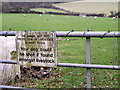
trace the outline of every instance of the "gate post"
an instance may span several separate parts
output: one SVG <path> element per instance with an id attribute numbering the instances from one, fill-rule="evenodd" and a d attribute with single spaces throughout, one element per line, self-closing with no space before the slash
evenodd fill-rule
<path id="1" fill-rule="evenodd" d="M 86 37 L 86 64 L 90 64 L 90 37 Z M 89 89 L 90 90 L 91 86 L 91 76 L 90 72 L 91 74 L 91 70 L 92 69 L 88 68 L 86 70 L 87 78 L 86 76 L 87 80 L 87 89 Z"/>

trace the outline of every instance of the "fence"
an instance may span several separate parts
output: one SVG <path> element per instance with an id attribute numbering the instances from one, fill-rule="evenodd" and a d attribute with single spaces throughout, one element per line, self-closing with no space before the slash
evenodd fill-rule
<path id="1" fill-rule="evenodd" d="M 73 67 L 86 68 L 87 80 L 87 87 L 88 89 L 91 88 L 91 68 L 102 69 L 107 69 L 120 70 L 120 66 L 108 65 L 100 65 L 90 64 L 90 44 L 91 46 L 90 41 L 90 39 L 94 37 L 97 38 L 105 38 L 109 37 L 113 38 L 117 37 L 115 38 L 120 38 L 120 32 L 109 32 L 111 31 L 105 32 L 92 32 L 88 31 L 84 32 L 72 32 L 74 31 L 66 32 L 62 32 L 58 31 L 60 32 L 56 32 L 56 36 L 59 37 L 86 37 L 86 64 L 80 64 L 64 63 L 58 63 L 57 66 L 62 67 Z M 6 36 L 4 37 L 11 36 L 15 36 L 16 34 L 16 32 L 14 31 L 0 31 L 0 36 Z M 0 63 L 5 63 L 14 64 L 18 64 L 17 61 L 7 60 L 0 60 Z"/>

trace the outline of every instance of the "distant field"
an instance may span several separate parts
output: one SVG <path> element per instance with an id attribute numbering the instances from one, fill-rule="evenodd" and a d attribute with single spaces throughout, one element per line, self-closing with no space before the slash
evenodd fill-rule
<path id="1" fill-rule="evenodd" d="M 89 30 L 98 31 L 109 31 L 107 30 L 113 31 L 117 31 L 118 29 L 118 20 L 113 20 L 110 18 L 102 17 L 98 17 L 95 21 L 92 17 L 88 17 L 84 18 L 79 16 L 70 16 L 56 15 L 50 16 L 52 15 L 44 15 L 40 16 L 40 14 L 26 14 L 26 17 L 25 17 L 21 14 L 3 14 L 2 17 L 2 30 L 7 31 L 9 31 L 11 29 L 17 31 L 33 30 L 38 31 L 72 31 L 70 30 L 81 31 Z"/>
<path id="2" fill-rule="evenodd" d="M 118 11 L 118 2 L 105 2 L 105 0 L 103 2 L 101 1 L 102 2 L 97 1 L 97 2 L 93 0 L 93 3 L 91 0 L 91 2 L 88 0 L 82 0 L 84 1 L 80 1 L 70 2 L 66 3 L 54 4 L 54 6 L 67 10 L 74 12 L 85 13 L 103 13 L 109 15 L 110 13 L 110 11 Z"/>
<path id="3" fill-rule="evenodd" d="M 50 12 L 63 13 L 67 13 L 65 12 L 60 10 L 52 9 L 40 8 L 35 8 L 33 9 L 29 9 L 32 11 L 45 12 Z"/>

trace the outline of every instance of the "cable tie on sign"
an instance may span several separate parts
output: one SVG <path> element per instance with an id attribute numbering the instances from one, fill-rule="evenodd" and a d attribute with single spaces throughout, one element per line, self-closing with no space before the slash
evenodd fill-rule
<path id="1" fill-rule="evenodd" d="M 8 31 L 7 31 L 5 35 L 5 37 L 7 37 Z"/>
<path id="2" fill-rule="evenodd" d="M 108 31 L 104 33 L 100 38 L 102 38 L 111 31 Z"/>
<path id="3" fill-rule="evenodd" d="M 75 30 L 71 30 L 73 31 L 69 31 L 65 36 L 66 37 L 72 32 Z"/>
<path id="4" fill-rule="evenodd" d="M 84 37 L 86 32 L 84 31 L 82 38 L 83 40 L 83 36 Z"/>
<path id="5" fill-rule="evenodd" d="M 87 33 L 84 31 L 82 38 L 82 40 L 85 35 Z M 93 30 L 86 30 L 88 32 Z"/>

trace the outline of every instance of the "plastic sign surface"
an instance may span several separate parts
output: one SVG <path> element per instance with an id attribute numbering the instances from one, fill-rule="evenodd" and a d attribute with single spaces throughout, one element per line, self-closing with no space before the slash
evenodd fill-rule
<path id="1" fill-rule="evenodd" d="M 57 55 L 56 40 L 56 33 L 54 32 L 45 32 L 29 31 L 18 31 L 16 35 L 16 43 L 17 55 L 17 59 L 20 65 L 33 66 L 38 66 L 53 67 L 57 66 Z"/>

